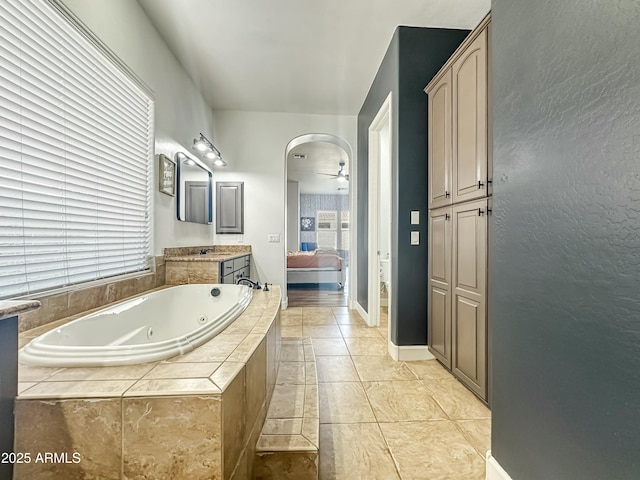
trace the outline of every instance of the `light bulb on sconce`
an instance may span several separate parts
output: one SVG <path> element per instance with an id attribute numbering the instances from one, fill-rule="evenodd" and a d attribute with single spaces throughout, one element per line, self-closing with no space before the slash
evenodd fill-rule
<path id="1" fill-rule="evenodd" d="M 205 142 L 201 139 L 194 139 L 193 148 L 199 151 L 205 151 L 209 148 L 208 147 Z"/>

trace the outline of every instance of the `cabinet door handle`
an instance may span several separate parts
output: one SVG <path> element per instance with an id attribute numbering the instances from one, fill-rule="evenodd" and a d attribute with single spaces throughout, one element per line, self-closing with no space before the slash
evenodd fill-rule
<path id="1" fill-rule="evenodd" d="M 450 218 L 450 216 L 447 212 L 445 215 L 445 219 L 447 222 Z"/>
<path id="2" fill-rule="evenodd" d="M 484 183 L 481 182 L 481 180 L 478 180 L 478 189 L 480 189 L 484 187 Z"/>
<path id="3" fill-rule="evenodd" d="M 482 208 L 478 208 L 478 215 L 481 216 L 484 214 L 484 210 Z"/>
<path id="4" fill-rule="evenodd" d="M 446 198 L 450 197 L 450 193 L 447 191 L 445 191 L 445 196 Z"/>

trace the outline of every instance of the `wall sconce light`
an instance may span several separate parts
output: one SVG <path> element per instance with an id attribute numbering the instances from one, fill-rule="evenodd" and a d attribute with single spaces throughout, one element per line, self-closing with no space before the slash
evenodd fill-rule
<path id="1" fill-rule="evenodd" d="M 213 162 L 214 165 L 219 166 L 227 166 L 226 162 L 222 158 L 222 156 L 219 150 L 214 146 L 212 142 L 205 137 L 201 132 L 198 139 L 194 139 L 193 146 L 194 149 L 202 153 L 205 158 Z"/>

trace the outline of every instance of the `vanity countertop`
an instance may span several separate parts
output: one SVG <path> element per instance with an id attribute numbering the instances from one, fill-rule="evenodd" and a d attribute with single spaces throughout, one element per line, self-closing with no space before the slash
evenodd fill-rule
<path id="1" fill-rule="evenodd" d="M 212 246 L 186 247 L 165 248 L 165 262 L 220 262 L 240 257 L 251 254 L 251 246 L 247 245 L 216 245 Z M 207 254 L 200 254 L 200 250 L 208 250 Z"/>
<path id="2" fill-rule="evenodd" d="M 0 300 L 0 320 L 13 317 L 21 313 L 35 309 L 40 307 L 40 302 L 36 300 Z"/>
<path id="3" fill-rule="evenodd" d="M 219 262 L 229 260 L 243 256 L 247 255 L 247 253 L 210 253 L 204 254 L 196 254 L 177 256 L 171 256 L 165 257 L 165 262 L 175 261 L 176 262 Z"/>

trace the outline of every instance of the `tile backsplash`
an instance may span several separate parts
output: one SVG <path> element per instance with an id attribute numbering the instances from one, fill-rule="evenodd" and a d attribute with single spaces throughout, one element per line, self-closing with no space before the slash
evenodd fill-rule
<path id="1" fill-rule="evenodd" d="M 19 331 L 25 331 L 72 315 L 106 305 L 137 294 L 156 288 L 165 284 L 165 266 L 164 255 L 155 256 L 155 271 L 142 274 L 138 276 L 89 287 L 85 288 L 79 288 L 59 293 L 31 297 L 41 302 L 41 307 L 20 315 L 19 320 Z"/>

